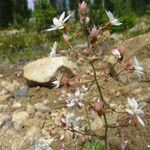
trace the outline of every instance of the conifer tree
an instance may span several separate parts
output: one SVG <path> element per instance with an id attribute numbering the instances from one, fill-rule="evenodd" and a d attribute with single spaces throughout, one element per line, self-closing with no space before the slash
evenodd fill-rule
<path id="1" fill-rule="evenodd" d="M 13 7 L 14 15 L 18 15 L 24 18 L 29 18 L 30 16 L 30 12 L 28 8 L 28 4 L 27 0 L 14 0 L 14 6 Z"/>
<path id="2" fill-rule="evenodd" d="M 6 27 L 11 23 L 12 23 L 13 19 L 13 14 L 12 9 L 13 11 L 13 5 L 12 0 L 0 0 L 0 26 L 1 28 Z"/>

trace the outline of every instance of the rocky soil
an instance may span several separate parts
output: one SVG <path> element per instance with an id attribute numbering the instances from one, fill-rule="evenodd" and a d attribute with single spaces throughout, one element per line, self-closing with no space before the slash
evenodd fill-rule
<path id="1" fill-rule="evenodd" d="M 66 104 L 65 100 L 60 99 L 61 94 L 65 87 L 56 88 L 44 87 L 40 86 L 28 87 L 25 80 L 22 77 L 22 72 L 24 64 L 19 64 L 13 65 L 6 62 L 1 62 L 0 69 L 0 150 L 68 150 L 81 149 L 82 137 L 79 133 L 75 135 L 72 132 L 62 128 L 60 120 L 61 116 L 67 112 Z M 125 44 L 127 48 L 125 59 L 126 60 L 132 56 L 135 55 L 143 65 L 145 72 L 145 76 L 140 79 L 134 77 L 130 79 L 123 77 L 118 81 L 105 82 L 101 81 L 104 96 L 108 103 L 117 110 L 123 110 L 127 105 L 127 97 L 135 97 L 144 107 L 144 111 L 147 115 L 145 121 L 146 127 L 139 126 L 135 127 L 131 127 L 125 130 L 126 139 L 129 141 L 129 150 L 146 150 L 150 149 L 150 119 L 149 115 L 150 105 L 150 44 L 150 32 L 121 42 Z M 109 136 L 110 150 L 119 150 L 120 148 L 119 144 L 118 131 L 115 129 L 110 129 Z M 102 119 L 99 119 L 95 114 L 91 113 L 89 115 L 93 121 L 90 122 L 92 130 L 101 134 L 104 123 Z M 96 88 L 93 84 L 89 91 L 85 96 L 85 101 L 90 101 L 97 93 Z M 108 121 L 113 124 L 118 118 L 117 114 L 112 113 L 108 115 Z M 82 110 L 77 110 L 76 114 L 82 114 L 85 112 Z M 87 69 L 87 74 L 92 75 L 91 68 Z M 86 121 L 84 127 L 87 124 Z M 83 119 L 82 118 L 84 124 L 84 117 Z"/>

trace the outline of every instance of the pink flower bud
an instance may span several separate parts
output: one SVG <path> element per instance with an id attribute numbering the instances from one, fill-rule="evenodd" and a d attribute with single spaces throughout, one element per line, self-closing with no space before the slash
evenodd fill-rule
<path id="1" fill-rule="evenodd" d="M 79 6 L 81 14 L 87 13 L 88 11 L 88 9 L 87 4 L 84 0 Z"/>
<path id="2" fill-rule="evenodd" d="M 123 60 L 126 49 L 127 48 L 123 45 L 120 45 L 118 48 L 118 49 L 120 53 L 121 57 L 120 61 L 122 61 Z"/>
<path id="3" fill-rule="evenodd" d="M 65 115 L 62 115 L 61 118 L 60 122 L 61 120 L 61 126 L 64 127 L 66 126 L 66 119 Z"/>
<path id="4" fill-rule="evenodd" d="M 134 64 L 133 59 L 129 59 L 126 64 L 125 69 L 130 73 L 132 73 L 134 71 L 134 67 L 133 62 Z"/>
<path id="5" fill-rule="evenodd" d="M 103 104 L 100 103 L 99 100 L 96 100 L 94 104 L 94 110 L 97 112 L 101 111 L 103 107 Z"/>
<path id="6" fill-rule="evenodd" d="M 63 85 L 67 85 L 69 82 L 69 78 L 68 74 L 64 74 L 61 79 L 61 81 Z"/>
<path id="7" fill-rule="evenodd" d="M 99 33 L 99 29 L 97 29 L 97 26 L 96 28 L 95 24 L 90 33 L 91 43 L 95 43 L 93 42 L 97 41 L 97 37 Z"/>
<path id="8" fill-rule="evenodd" d="M 112 53 L 119 62 L 121 62 L 123 60 L 126 49 L 125 46 L 121 45 L 120 46 L 119 45 L 117 49 L 113 49 L 112 52 Z"/>
<path id="9" fill-rule="evenodd" d="M 124 56 L 126 49 L 127 48 L 123 45 L 120 45 L 118 48 L 122 57 Z"/>
<path id="10" fill-rule="evenodd" d="M 97 99 L 94 103 L 94 105 L 92 105 L 92 109 L 96 112 L 97 112 L 97 114 L 101 117 L 106 111 L 106 110 L 103 104 L 98 100 Z"/>

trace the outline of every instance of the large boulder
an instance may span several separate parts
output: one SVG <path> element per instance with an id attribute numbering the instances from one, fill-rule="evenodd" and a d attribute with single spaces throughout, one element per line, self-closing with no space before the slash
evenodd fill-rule
<path id="1" fill-rule="evenodd" d="M 70 76 L 74 76 L 77 72 L 77 67 L 75 63 L 64 56 L 60 56 L 60 57 L 45 58 L 39 59 L 28 64 L 24 66 L 23 71 L 23 76 L 27 81 L 30 85 L 33 84 L 45 84 L 45 85 L 50 83 L 58 72 L 65 72 L 69 74 Z"/>

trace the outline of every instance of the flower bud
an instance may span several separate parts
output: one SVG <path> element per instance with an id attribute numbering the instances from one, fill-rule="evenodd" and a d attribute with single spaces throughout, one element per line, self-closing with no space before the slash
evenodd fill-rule
<path id="1" fill-rule="evenodd" d="M 88 24 L 90 20 L 89 17 L 86 17 L 85 19 L 85 23 Z"/>
<path id="2" fill-rule="evenodd" d="M 129 59 L 126 64 L 125 69 L 130 73 L 132 73 L 134 70 L 133 62 L 134 64 L 133 59 Z"/>
<path id="3" fill-rule="evenodd" d="M 79 6 L 81 14 L 87 13 L 88 11 L 88 9 L 87 4 L 84 0 Z"/>
<path id="4" fill-rule="evenodd" d="M 61 118 L 60 122 L 61 120 L 61 126 L 64 127 L 66 126 L 66 119 L 65 115 L 62 115 Z"/>
<path id="5" fill-rule="evenodd" d="M 92 109 L 96 112 L 97 112 L 97 114 L 101 117 L 106 111 L 106 109 L 105 109 L 103 104 L 98 100 L 97 99 L 94 103 L 94 105 L 92 105 Z"/>
<path id="6" fill-rule="evenodd" d="M 121 45 L 120 46 L 119 45 L 117 49 L 113 49 L 112 52 L 113 56 L 120 62 L 123 60 L 126 49 L 125 46 Z"/>
<path id="7" fill-rule="evenodd" d="M 90 33 L 91 43 L 95 43 L 93 42 L 97 41 L 97 37 L 99 33 L 99 29 L 97 29 L 97 26 L 96 28 L 95 24 Z"/>
<path id="8" fill-rule="evenodd" d="M 67 85 L 69 82 L 69 76 L 66 74 L 64 74 L 61 79 L 61 83 L 64 85 Z"/>
<path id="9" fill-rule="evenodd" d="M 120 45 L 118 48 L 121 56 L 120 61 L 122 61 L 123 60 L 126 49 L 127 48 L 123 45 Z"/>

